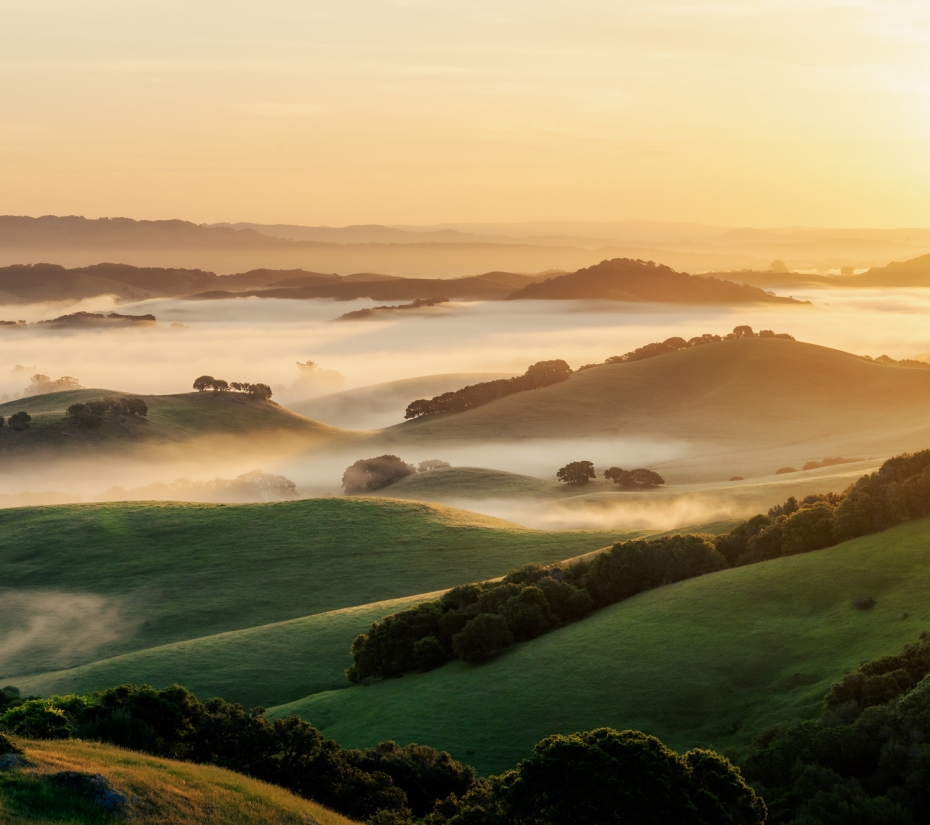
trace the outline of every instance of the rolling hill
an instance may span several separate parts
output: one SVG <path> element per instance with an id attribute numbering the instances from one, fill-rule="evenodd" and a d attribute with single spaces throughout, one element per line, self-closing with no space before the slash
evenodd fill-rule
<path id="1" fill-rule="evenodd" d="M 306 632 L 299 626 L 268 628 L 263 626 L 306 618 L 312 628 L 341 617 L 318 618 L 318 614 L 421 594 L 472 580 L 497 576 L 530 561 L 555 561 L 603 547 L 623 535 L 617 531 L 541 532 L 449 507 L 384 499 L 332 499 L 249 505 L 119 504 L 23 508 L 0 511 L 0 577 L 5 595 L 0 604 L 0 630 L 8 637 L 0 663 L 0 677 L 17 677 L 74 667 L 154 647 L 256 628 L 255 648 L 277 635 Z M 286 681 L 275 667 L 263 673 L 239 671 L 239 682 L 255 693 L 288 691 L 308 680 L 328 679 L 343 666 L 343 655 L 315 666 L 293 658 L 280 663 L 291 669 Z M 200 656 L 207 670 L 216 664 L 237 671 L 240 658 L 218 660 L 236 646 L 236 639 L 212 639 L 191 652 L 187 646 L 164 652 L 168 664 Z M 353 631 L 323 629 L 320 643 L 329 651 L 349 642 L 368 620 L 362 617 Z M 293 650 L 307 650 L 307 642 L 296 642 Z M 138 678 L 133 670 L 124 668 L 125 678 Z"/>
<path id="2" fill-rule="evenodd" d="M 878 364 L 845 352 L 789 340 L 754 338 L 730 340 L 683 350 L 640 361 L 602 366 L 574 373 L 565 381 L 533 391 L 520 392 L 464 412 L 428 416 L 386 429 L 377 438 L 397 452 L 407 445 L 442 446 L 531 442 L 558 439 L 595 439 L 603 456 L 605 439 L 637 439 L 686 445 L 679 458 L 662 466 L 676 467 L 675 481 L 719 480 L 734 475 L 748 476 L 767 475 L 786 463 L 832 455 L 881 456 L 930 445 L 930 371 Z"/>
<path id="3" fill-rule="evenodd" d="M 214 766 L 179 762 L 121 749 L 114 746 L 77 740 L 55 741 L 17 740 L 26 758 L 34 767 L 0 772 L 0 821 L 25 825 L 51 825 L 56 822 L 71 825 L 103 825 L 114 822 L 141 823 L 149 825 L 301 825 L 352 825 L 353 821 L 278 787 Z M 128 799 L 116 814 L 109 814 L 74 790 L 55 785 L 49 778 L 62 771 L 103 776 L 113 791 Z"/>
<path id="4" fill-rule="evenodd" d="M 518 645 L 486 665 L 473 666 L 456 661 L 434 671 L 316 695 L 268 711 L 271 717 L 297 713 L 346 747 L 367 746 L 386 738 L 432 745 L 476 766 L 480 773 L 497 772 L 514 764 L 542 736 L 606 726 L 639 729 L 657 736 L 677 751 L 704 745 L 739 758 L 757 732 L 777 722 L 817 715 L 826 688 L 861 661 L 894 652 L 930 626 L 930 550 L 930 522 L 923 520 L 824 550 L 716 573 L 643 593 L 536 640 Z M 855 610 L 852 600 L 871 595 L 877 602 L 871 610 Z"/>
<path id="5" fill-rule="evenodd" d="M 626 258 L 617 258 L 612 260 L 605 260 L 596 265 L 527 285 L 508 296 L 508 300 L 607 300 L 640 302 L 644 301 L 679 304 L 725 304 L 778 303 L 799 305 L 804 302 L 776 296 L 756 287 L 676 271 L 667 266 Z"/>
<path id="6" fill-rule="evenodd" d="M 474 383 L 508 377 L 507 373 L 455 373 L 423 376 L 376 384 L 288 403 L 288 408 L 306 417 L 339 427 L 363 430 L 379 428 L 403 421 L 405 410 L 412 399 L 420 397 L 430 397 Z"/>
<path id="7" fill-rule="evenodd" d="M 350 443 L 357 435 L 303 417 L 272 402 L 260 401 L 239 393 L 187 393 L 163 396 L 140 396 L 149 408 L 145 418 L 105 414 L 103 426 L 88 429 L 75 423 L 66 414 L 68 406 L 109 396 L 120 397 L 125 394 L 105 389 L 84 389 L 43 394 L 0 404 L 0 415 L 8 417 L 20 411 L 28 412 L 32 420 L 27 428 L 20 431 L 4 428 L 0 437 L 0 455 L 7 459 L 33 456 L 38 452 L 60 456 L 72 453 L 189 444 L 199 439 L 256 439 L 260 435 L 262 442 L 279 438 L 308 447 Z"/>

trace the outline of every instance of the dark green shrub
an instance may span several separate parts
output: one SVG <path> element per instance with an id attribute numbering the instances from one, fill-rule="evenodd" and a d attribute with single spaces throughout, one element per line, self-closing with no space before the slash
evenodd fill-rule
<path id="1" fill-rule="evenodd" d="M 453 649 L 456 656 L 464 661 L 471 663 L 485 662 L 502 652 L 513 644 L 514 638 L 504 618 L 498 614 L 482 613 L 469 621 L 460 633 L 453 638 Z"/>

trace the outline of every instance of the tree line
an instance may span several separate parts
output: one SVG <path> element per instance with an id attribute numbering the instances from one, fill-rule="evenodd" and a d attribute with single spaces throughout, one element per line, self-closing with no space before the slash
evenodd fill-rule
<path id="1" fill-rule="evenodd" d="M 897 523 L 930 514 L 930 450 L 889 458 L 876 473 L 864 476 L 842 494 L 815 494 L 798 501 L 794 496 L 721 535 L 685 534 L 619 542 L 606 550 L 562 565 L 531 565 L 512 571 L 501 579 L 459 586 L 433 601 L 421 603 L 373 623 L 368 632 L 358 635 L 351 646 L 353 663 L 345 673 L 355 683 L 433 669 L 455 658 L 475 664 L 487 661 L 512 646 L 586 617 L 591 612 L 656 587 L 729 568 L 825 548 L 855 537 L 878 532 Z"/>
<path id="2" fill-rule="evenodd" d="M 120 398 L 106 397 L 98 400 L 72 404 L 67 409 L 67 415 L 81 426 L 91 428 L 97 427 L 103 424 L 105 414 L 109 412 L 116 415 L 134 417 L 146 417 L 148 410 L 147 404 L 142 398 L 134 397 L 124 397 Z"/>
<path id="3" fill-rule="evenodd" d="M 405 420 L 446 412 L 460 412 L 480 406 L 515 393 L 541 388 L 566 380 L 573 372 L 565 361 L 558 359 L 538 362 L 530 366 L 522 376 L 485 382 L 467 386 L 461 389 L 444 393 L 431 399 L 418 399 L 409 404 L 405 413 Z"/>
<path id="4" fill-rule="evenodd" d="M 273 393 L 270 387 L 263 383 L 229 382 L 223 379 L 217 379 L 208 375 L 203 375 L 194 380 L 193 388 L 199 392 L 203 392 L 208 389 L 212 389 L 215 393 L 223 393 L 231 391 L 244 393 L 261 400 L 268 400 L 272 397 Z"/>
<path id="5" fill-rule="evenodd" d="M 180 685 L 160 691 L 148 686 L 124 685 L 95 694 L 24 700 L 0 690 L 0 728 L 11 734 L 36 739 L 83 738 L 160 756 L 222 767 L 283 787 L 371 825 L 525 825 L 599 825 L 608 821 L 684 825 L 763 825 L 766 806 L 729 761 L 715 752 L 696 749 L 681 755 L 663 745 L 660 740 L 637 731 L 618 732 L 608 728 L 542 739 L 528 759 L 500 776 L 483 779 L 446 753 L 416 743 L 401 747 L 390 740 L 364 750 L 343 748 L 297 716 L 269 721 L 260 707 L 250 710 L 215 697 L 204 704 Z M 0 733 L 0 754 L 18 752 L 16 741 Z"/>
<path id="6" fill-rule="evenodd" d="M 621 490 L 638 490 L 653 489 L 665 483 L 664 479 L 657 472 L 644 468 L 627 470 L 617 467 L 611 467 L 603 472 L 604 478 L 611 479 Z M 564 482 L 571 486 L 583 486 L 597 477 L 593 463 L 589 461 L 576 461 L 565 465 L 557 471 L 556 477 L 559 482 Z"/>

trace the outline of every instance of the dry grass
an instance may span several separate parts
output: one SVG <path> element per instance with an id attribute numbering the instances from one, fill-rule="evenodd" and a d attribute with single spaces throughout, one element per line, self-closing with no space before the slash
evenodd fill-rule
<path id="1" fill-rule="evenodd" d="M 168 825 L 226 825 L 293 824 L 349 825 L 352 821 L 314 803 L 296 796 L 282 789 L 220 768 L 166 760 L 101 744 L 77 741 L 45 742 L 19 741 L 28 760 L 35 764 L 35 769 L 7 774 L 0 785 L 0 822 L 39 824 L 70 822 L 80 824 L 112 821 L 98 813 L 90 803 L 69 806 L 67 796 L 60 791 L 45 794 L 41 810 L 29 812 L 26 800 L 30 790 L 36 799 L 49 785 L 43 778 L 60 771 L 75 771 L 106 776 L 113 788 L 131 798 L 131 814 L 124 821 Z"/>

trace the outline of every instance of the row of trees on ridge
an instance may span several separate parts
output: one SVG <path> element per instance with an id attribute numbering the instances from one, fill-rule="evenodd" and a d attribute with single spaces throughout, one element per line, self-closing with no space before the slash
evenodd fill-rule
<path id="1" fill-rule="evenodd" d="M 81 426 L 91 428 L 98 427 L 104 423 L 104 414 L 109 413 L 120 416 L 139 417 L 146 417 L 148 410 L 147 404 L 142 398 L 134 397 L 124 397 L 120 398 L 106 397 L 98 400 L 72 404 L 67 408 L 67 415 Z"/>
<path id="2" fill-rule="evenodd" d="M 261 400 L 268 400 L 272 397 L 273 393 L 270 387 L 263 383 L 229 382 L 223 379 L 217 379 L 208 375 L 204 375 L 197 378 L 193 384 L 193 389 L 202 392 L 210 388 L 217 393 L 223 393 L 231 391 L 244 393 Z"/>
<path id="3" fill-rule="evenodd" d="M 346 673 L 351 682 L 391 677 L 418 670 L 429 670 L 455 658 L 474 663 L 485 662 L 517 642 L 526 641 L 585 617 L 593 610 L 615 603 L 647 590 L 716 571 L 825 548 L 852 538 L 876 532 L 908 519 L 930 515 L 930 450 L 889 458 L 877 472 L 864 476 L 842 494 L 813 494 L 800 501 L 793 497 L 721 535 L 685 534 L 619 542 L 607 550 L 563 565 L 522 567 L 499 579 L 456 587 L 436 600 L 411 607 L 376 622 L 352 643 L 353 663 Z"/>

